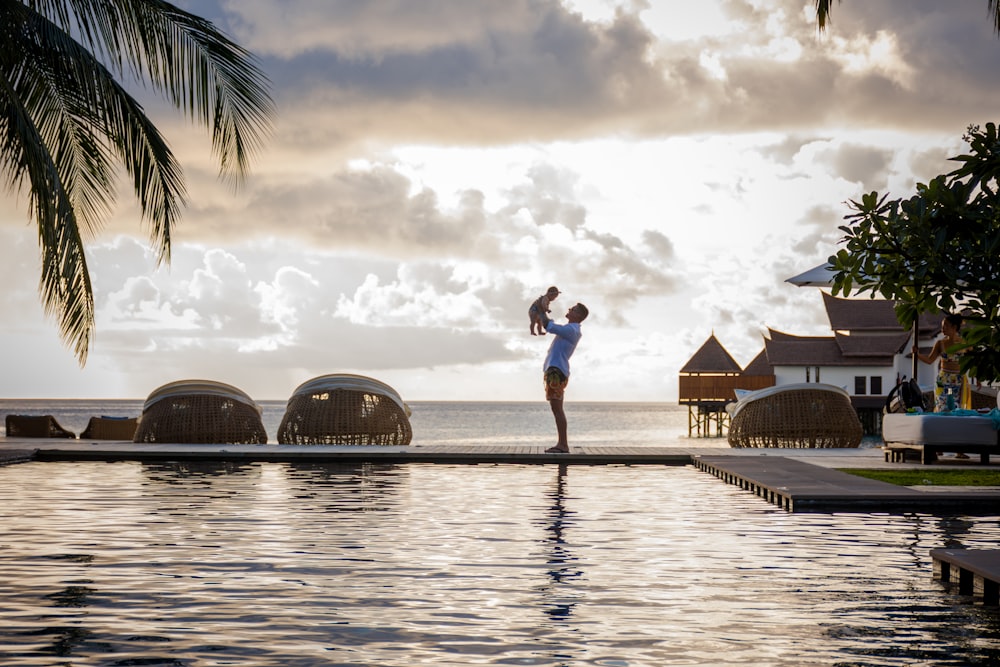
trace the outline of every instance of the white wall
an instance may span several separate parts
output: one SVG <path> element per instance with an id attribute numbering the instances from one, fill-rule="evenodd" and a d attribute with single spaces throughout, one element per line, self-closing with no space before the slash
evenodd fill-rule
<path id="1" fill-rule="evenodd" d="M 926 364 L 922 362 L 918 362 L 917 382 L 925 390 L 929 390 L 936 384 L 936 380 L 938 361 L 933 364 Z M 901 372 L 907 376 L 905 377 L 910 377 L 912 369 L 912 359 L 904 358 Z M 929 349 L 938 338 L 920 339 L 920 347 Z"/>
<path id="2" fill-rule="evenodd" d="M 897 355 L 897 363 L 895 367 L 852 366 L 820 367 L 820 381 L 825 384 L 829 384 L 845 388 L 850 394 L 854 395 L 855 383 L 855 376 L 864 376 L 866 380 L 866 395 L 886 396 L 895 384 L 897 376 L 897 372 L 909 376 L 908 360 L 901 355 Z M 805 367 L 788 367 L 775 367 L 776 385 L 806 382 L 806 377 Z M 870 380 L 872 376 L 882 377 L 882 392 L 877 394 L 870 394 L 871 388 Z M 816 382 L 814 366 L 810 371 L 810 381 Z"/>

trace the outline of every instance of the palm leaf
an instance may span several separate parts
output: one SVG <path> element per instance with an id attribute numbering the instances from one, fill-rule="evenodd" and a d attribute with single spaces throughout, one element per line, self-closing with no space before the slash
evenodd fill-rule
<path id="1" fill-rule="evenodd" d="M 212 128 L 213 149 L 219 159 L 222 176 L 238 184 L 246 176 L 251 158 L 261 147 L 269 132 L 275 109 L 268 92 L 269 82 L 250 53 L 222 34 L 208 21 L 159 0 L 66 0 L 62 2 L 41 2 L 56 20 L 67 20 L 53 5 L 71 4 L 74 24 L 86 46 L 105 60 L 116 74 L 128 74 L 148 81 L 189 117 Z"/>
<path id="2" fill-rule="evenodd" d="M 825 30 L 828 23 L 830 23 L 831 0 L 816 0 L 816 12 L 818 29 L 821 31 Z M 997 0 L 987 0 L 988 7 L 988 11 L 991 16 L 994 31 L 1000 36 L 1000 2 Z"/>
<path id="3" fill-rule="evenodd" d="M 819 30 L 822 31 L 826 29 L 826 27 L 830 20 L 830 16 L 831 4 L 830 0 L 816 0 L 816 4 L 817 22 Z"/>
<path id="4" fill-rule="evenodd" d="M 147 82 L 193 120 L 211 127 L 213 150 L 220 161 L 220 175 L 238 185 L 245 178 L 251 158 L 261 147 L 274 113 L 267 80 L 250 55 L 206 21 L 159 0 L 0 0 L 0 167 L 11 190 L 28 189 L 30 208 L 38 226 L 42 260 L 40 290 L 46 312 L 57 317 L 63 340 L 71 344 L 81 365 L 85 362 L 94 331 L 94 304 L 81 231 L 96 232 L 114 207 L 116 164 L 123 164 L 130 177 L 159 260 L 169 261 L 172 231 L 185 200 L 181 170 L 163 137 L 119 80 L 126 77 Z"/>

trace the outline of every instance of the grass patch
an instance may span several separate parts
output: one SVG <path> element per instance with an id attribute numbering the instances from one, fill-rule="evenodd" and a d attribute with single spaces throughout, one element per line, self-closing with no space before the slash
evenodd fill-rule
<path id="1" fill-rule="evenodd" d="M 902 486 L 919 486 L 923 485 L 946 486 L 1000 486 L 1000 470 L 985 470 L 981 469 L 963 470 L 944 470 L 910 469 L 893 470 L 883 469 L 840 469 L 845 473 L 886 482 Z"/>

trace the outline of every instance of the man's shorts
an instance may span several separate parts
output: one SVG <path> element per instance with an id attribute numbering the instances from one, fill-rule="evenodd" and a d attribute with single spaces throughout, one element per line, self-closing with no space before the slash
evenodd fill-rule
<path id="1" fill-rule="evenodd" d="M 558 368 L 550 367 L 544 372 L 544 380 L 546 400 L 563 400 L 565 391 L 568 384 L 568 379 Z"/>

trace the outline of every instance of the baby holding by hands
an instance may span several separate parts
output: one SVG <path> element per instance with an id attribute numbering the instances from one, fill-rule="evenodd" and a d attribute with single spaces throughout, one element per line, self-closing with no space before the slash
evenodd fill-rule
<path id="1" fill-rule="evenodd" d="M 551 302 L 557 298 L 560 292 L 556 286 L 551 286 L 545 293 L 537 298 L 531 305 L 528 312 L 530 324 L 529 329 L 532 335 L 545 335 L 546 333 L 541 317 L 541 313 L 546 313 L 551 312 L 549 306 Z"/>

